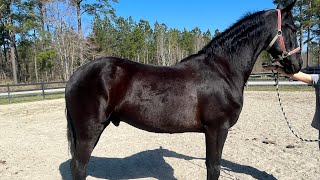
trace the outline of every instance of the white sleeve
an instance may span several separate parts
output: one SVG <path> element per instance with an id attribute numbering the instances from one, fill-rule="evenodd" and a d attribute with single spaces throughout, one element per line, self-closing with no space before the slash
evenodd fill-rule
<path id="1" fill-rule="evenodd" d="M 312 74 L 311 76 L 312 80 L 312 84 L 314 87 L 318 85 L 319 78 L 319 74 Z"/>

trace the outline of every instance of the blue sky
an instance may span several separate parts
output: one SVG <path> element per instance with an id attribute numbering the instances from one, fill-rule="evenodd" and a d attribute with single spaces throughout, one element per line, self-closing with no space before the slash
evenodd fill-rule
<path id="1" fill-rule="evenodd" d="M 136 21 L 143 19 L 148 21 L 152 27 L 156 21 L 159 23 L 165 23 L 170 28 L 175 28 L 181 30 L 185 29 L 191 30 L 195 27 L 199 27 L 203 32 L 209 29 L 213 33 L 215 29 L 224 30 L 234 23 L 248 12 L 254 12 L 259 10 L 272 9 L 277 8 L 272 2 L 272 0 L 230 0 L 226 1 L 212 0 L 118 0 L 119 2 L 115 4 L 112 3 L 117 15 L 126 18 L 130 16 Z"/>

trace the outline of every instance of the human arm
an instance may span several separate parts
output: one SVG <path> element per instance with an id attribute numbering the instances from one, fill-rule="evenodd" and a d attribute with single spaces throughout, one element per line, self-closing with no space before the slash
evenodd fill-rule
<path id="1" fill-rule="evenodd" d="M 304 82 L 308 84 L 313 84 L 313 80 L 311 75 L 309 74 L 305 74 L 307 73 L 300 72 L 293 74 L 289 74 L 285 73 L 282 67 L 275 65 L 277 66 L 270 65 L 268 66 L 264 66 L 263 65 L 264 69 L 269 70 L 275 70 L 279 72 L 281 74 L 296 80 Z"/>
<path id="2" fill-rule="evenodd" d="M 308 74 L 301 72 L 297 72 L 299 73 L 291 74 L 284 74 L 287 76 L 296 80 L 304 82 L 308 84 L 312 84 L 313 80 L 312 82 L 312 78 L 310 74 Z"/>

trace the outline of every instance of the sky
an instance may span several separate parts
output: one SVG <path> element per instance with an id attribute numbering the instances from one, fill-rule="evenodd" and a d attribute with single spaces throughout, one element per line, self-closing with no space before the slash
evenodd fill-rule
<path id="1" fill-rule="evenodd" d="M 141 19 L 148 21 L 152 28 L 155 22 L 166 24 L 168 28 L 175 28 L 181 30 L 185 29 L 190 30 L 196 27 L 200 28 L 203 33 L 209 29 L 213 34 L 216 28 L 221 32 L 230 26 L 247 13 L 256 11 L 277 8 L 272 2 L 272 0 L 227 0 L 229 1 L 219 0 L 118 0 L 118 3 L 112 4 L 116 11 L 117 16 L 121 16 L 125 18 L 132 17 L 137 22 Z"/>

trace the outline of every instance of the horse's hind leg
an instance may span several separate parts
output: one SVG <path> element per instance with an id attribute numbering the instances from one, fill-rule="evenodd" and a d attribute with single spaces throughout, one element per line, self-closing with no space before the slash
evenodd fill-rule
<path id="1" fill-rule="evenodd" d="M 72 159 L 71 162 L 71 168 L 72 176 L 74 180 L 82 180 L 86 179 L 86 168 L 90 158 L 92 152 L 100 137 L 100 136 L 107 125 L 108 124 L 103 124 L 99 122 L 99 120 L 92 118 L 89 119 L 85 121 L 78 121 L 78 123 L 74 123 L 75 137 L 76 137 L 75 146 Z"/>
<path id="2" fill-rule="evenodd" d="M 221 163 L 221 159 L 222 151 L 226 138 L 227 138 L 228 130 L 222 129 L 224 130 L 218 129 L 210 129 L 210 127 L 206 127 L 205 131 L 206 147 L 206 156 L 207 176 L 207 180 L 216 180 L 218 179 L 220 175 Z"/>

